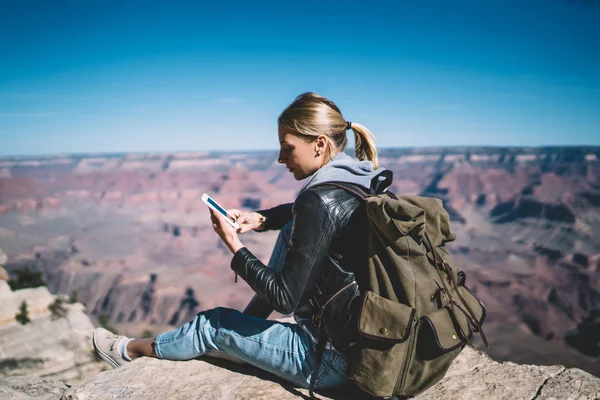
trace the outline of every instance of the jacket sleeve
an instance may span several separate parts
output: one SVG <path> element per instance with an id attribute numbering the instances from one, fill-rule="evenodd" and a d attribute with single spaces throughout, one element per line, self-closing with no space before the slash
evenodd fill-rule
<path id="1" fill-rule="evenodd" d="M 283 314 L 293 313 L 298 306 L 307 302 L 309 297 L 317 282 L 323 264 L 326 259 L 334 233 L 334 225 L 327 208 L 317 193 L 307 190 L 298 197 L 293 208 L 293 224 L 289 248 L 284 260 L 284 264 L 279 274 L 268 268 L 253 255 L 247 248 L 242 248 L 236 252 L 232 260 L 231 266 L 234 271 L 247 282 L 256 293 L 276 310 Z"/>
<path id="2" fill-rule="evenodd" d="M 263 231 L 274 230 L 278 230 L 282 228 L 285 224 L 293 218 L 292 210 L 293 206 L 293 203 L 287 203 L 268 209 L 255 211 L 265 217 L 266 217 L 265 225 Z"/>

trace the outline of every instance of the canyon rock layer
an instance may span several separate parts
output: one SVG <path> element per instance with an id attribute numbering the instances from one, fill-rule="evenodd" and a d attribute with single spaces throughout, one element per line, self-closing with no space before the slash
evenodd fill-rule
<path id="1" fill-rule="evenodd" d="M 9 274 L 26 266 L 43 272 L 53 294 L 71 294 L 74 290 L 94 319 L 106 318 L 122 333 L 134 335 L 157 333 L 184 322 L 203 309 L 220 305 L 242 309 L 253 294 L 244 282 L 235 283 L 229 264 L 231 256 L 211 229 L 207 208 L 199 198 L 206 191 L 227 208 L 260 209 L 292 201 L 301 185 L 276 161 L 277 152 L 259 152 L 91 155 L 44 157 L 16 157 L 0 159 L 0 246 L 8 256 L 4 266 Z M 400 194 L 412 194 L 442 198 L 458 237 L 449 246 L 456 265 L 467 271 L 467 283 L 476 290 L 487 306 L 486 334 L 491 343 L 488 354 L 499 361 L 579 367 L 600 377 L 600 147 L 549 148 L 516 148 L 382 149 L 379 163 L 394 172 L 393 192 Z M 277 232 L 243 234 L 243 243 L 266 263 Z"/>

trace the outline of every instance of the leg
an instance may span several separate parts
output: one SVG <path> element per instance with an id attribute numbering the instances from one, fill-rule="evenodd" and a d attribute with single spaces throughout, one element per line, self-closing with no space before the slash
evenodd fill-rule
<path id="1" fill-rule="evenodd" d="M 225 308 L 215 308 L 198 314 L 194 320 L 172 331 L 158 335 L 155 341 L 154 350 L 158 358 L 174 360 L 186 360 L 198 357 L 211 350 L 216 350 L 226 353 L 302 387 L 308 387 L 314 366 L 315 344 L 298 325 L 245 316 L 238 311 Z M 346 380 L 346 362 L 342 355 L 333 349 L 325 351 L 317 382 L 317 388 L 332 387 L 343 384 Z"/>
<path id="2" fill-rule="evenodd" d="M 140 357 L 149 357 L 158 358 L 154 350 L 154 337 L 149 339 L 135 339 L 130 341 L 127 345 L 126 350 L 129 357 L 133 359 Z"/>

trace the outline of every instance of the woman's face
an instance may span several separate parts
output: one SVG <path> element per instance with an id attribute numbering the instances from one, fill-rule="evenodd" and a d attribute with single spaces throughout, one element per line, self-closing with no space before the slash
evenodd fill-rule
<path id="1" fill-rule="evenodd" d="M 280 147 L 278 162 L 284 164 L 293 175 L 296 180 L 301 180 L 306 178 L 314 173 L 323 165 L 324 151 L 322 144 L 322 140 L 318 139 L 312 142 L 307 142 L 289 131 L 284 127 L 280 125 L 278 131 L 279 135 Z"/>

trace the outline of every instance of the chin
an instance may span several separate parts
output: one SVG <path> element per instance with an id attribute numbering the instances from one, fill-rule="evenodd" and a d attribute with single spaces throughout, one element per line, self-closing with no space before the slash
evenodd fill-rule
<path id="1" fill-rule="evenodd" d="M 304 179 L 308 176 L 306 176 L 302 173 L 295 170 L 292 173 L 295 180 L 299 181 Z"/>

